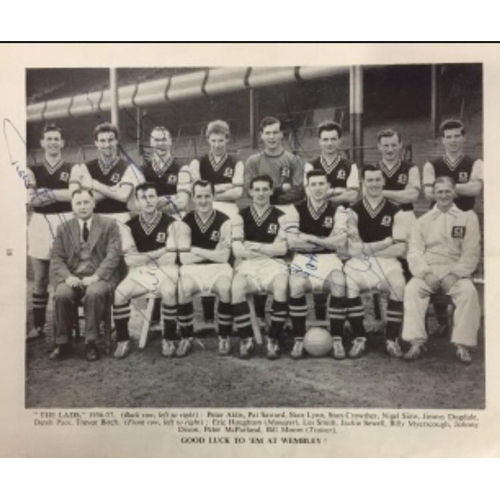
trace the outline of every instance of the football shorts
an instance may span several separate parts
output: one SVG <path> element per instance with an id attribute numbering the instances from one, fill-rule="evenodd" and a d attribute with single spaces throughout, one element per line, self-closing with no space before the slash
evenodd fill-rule
<path id="1" fill-rule="evenodd" d="M 313 291 L 318 291 L 328 289 L 332 284 L 344 287 L 343 264 L 336 254 L 306 254 L 296 253 L 290 266 L 290 276 L 298 276 L 309 279 L 312 285 Z"/>
<path id="2" fill-rule="evenodd" d="M 199 264 L 185 265 L 181 266 L 180 271 L 181 285 L 182 283 L 182 278 L 189 277 L 195 281 L 201 293 L 212 293 L 213 286 L 220 277 L 227 277 L 232 280 L 233 271 L 232 267 L 228 264 L 208 263 L 210 264 Z"/>
<path id="3" fill-rule="evenodd" d="M 179 273 L 176 265 L 159 266 L 153 263 L 147 265 L 131 268 L 127 276 L 117 287 L 115 294 L 125 296 L 129 299 L 149 293 L 153 293 L 160 298 L 160 288 L 167 278 L 175 289 L 177 285 Z"/>
<path id="4" fill-rule="evenodd" d="M 390 274 L 397 272 L 403 274 L 402 264 L 394 258 L 370 257 L 366 259 L 353 258 L 347 261 L 344 266 L 344 271 L 346 278 L 346 285 L 349 289 L 349 283 L 355 282 L 360 291 L 377 290 L 390 292 L 390 287 L 387 278 Z"/>
<path id="5" fill-rule="evenodd" d="M 265 257 L 245 260 L 240 263 L 235 270 L 235 271 L 244 275 L 251 285 L 254 292 L 268 292 L 271 284 L 277 276 L 282 275 L 288 276 L 288 267 L 287 263 L 280 259 L 276 259 Z"/>
<path id="6" fill-rule="evenodd" d="M 37 212 L 33 213 L 28 226 L 28 256 L 42 260 L 50 260 L 52 245 L 57 233 L 58 226 L 65 221 L 71 220 L 74 216 L 72 212 L 52 214 L 42 214 Z"/>

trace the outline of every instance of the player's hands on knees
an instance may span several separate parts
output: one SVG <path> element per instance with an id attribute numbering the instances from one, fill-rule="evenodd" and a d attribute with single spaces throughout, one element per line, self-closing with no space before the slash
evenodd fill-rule
<path id="1" fill-rule="evenodd" d="M 440 282 L 436 275 L 433 272 L 429 272 L 425 275 L 424 280 L 431 290 L 435 292 L 436 291 L 440 288 Z"/>
<path id="2" fill-rule="evenodd" d="M 440 283 L 442 290 L 446 293 L 448 293 L 458 280 L 460 278 L 454 274 L 450 273 L 443 278 L 442 279 Z"/>
<path id="3" fill-rule="evenodd" d="M 81 282 L 83 285 L 83 286 L 87 287 L 99 281 L 99 277 L 95 275 L 88 277 L 84 277 L 81 281 Z"/>
<path id="4" fill-rule="evenodd" d="M 82 282 L 78 277 L 74 276 L 69 276 L 65 281 L 65 282 L 69 287 L 73 288 L 80 287 L 82 284 Z"/>

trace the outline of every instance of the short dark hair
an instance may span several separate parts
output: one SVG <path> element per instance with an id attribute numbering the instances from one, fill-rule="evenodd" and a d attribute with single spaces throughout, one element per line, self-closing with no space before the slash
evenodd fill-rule
<path id="1" fill-rule="evenodd" d="M 377 165 L 368 164 L 367 166 L 366 164 L 362 170 L 362 179 L 366 178 L 365 177 L 366 172 L 379 172 L 383 174 L 382 169 Z"/>
<path id="2" fill-rule="evenodd" d="M 319 124 L 317 132 L 318 133 L 318 137 L 321 138 L 321 136 L 322 132 L 327 131 L 337 131 L 337 134 L 339 138 L 341 138 L 343 133 L 341 125 L 336 122 L 329 120 L 327 120 Z"/>
<path id="3" fill-rule="evenodd" d="M 150 182 L 145 182 L 136 186 L 135 191 L 135 196 L 137 199 L 139 191 L 146 191 L 153 188 L 158 196 L 158 189 L 156 185 L 154 183 Z"/>
<path id="4" fill-rule="evenodd" d="M 328 178 L 326 172 L 320 169 L 313 169 L 315 170 L 308 171 L 306 174 L 306 178 L 309 182 L 309 179 L 313 177 L 324 176 Z"/>
<path id="5" fill-rule="evenodd" d="M 268 117 L 263 118 L 261 122 L 260 123 L 260 131 L 263 132 L 264 128 L 268 126 L 276 124 L 276 123 L 279 124 L 281 131 L 281 122 L 277 118 L 268 116 Z"/>
<path id="6" fill-rule="evenodd" d="M 111 123 L 107 122 L 102 122 L 104 123 L 101 123 L 95 128 L 94 133 L 94 140 L 97 140 L 100 133 L 110 132 L 114 133 L 116 139 L 119 140 L 119 133 L 117 127 Z"/>
<path id="7" fill-rule="evenodd" d="M 395 135 L 398 137 L 398 141 L 402 143 L 402 137 L 399 131 L 393 128 L 390 128 L 379 131 L 377 134 L 377 142 L 380 143 L 382 138 L 386 138 L 391 137 Z"/>
<path id="8" fill-rule="evenodd" d="M 78 189 L 74 191 L 71 195 L 71 199 L 73 199 L 75 195 L 79 194 L 88 193 L 93 199 L 94 197 L 93 191 L 92 189 L 84 188 L 78 188 Z"/>
<path id="9" fill-rule="evenodd" d="M 266 174 L 262 174 L 264 175 L 258 175 L 252 178 L 250 182 L 250 189 L 252 189 L 255 183 L 258 182 L 267 182 L 269 185 L 270 189 L 273 189 L 274 185 L 272 178 L 268 175 Z"/>
<path id="10" fill-rule="evenodd" d="M 454 189 L 456 186 L 456 182 L 454 178 L 450 176 L 441 176 L 437 178 L 436 178 L 433 184 L 433 188 L 434 186 L 435 188 L 436 184 L 441 184 L 447 182 L 449 182 L 453 187 Z"/>
<path id="11" fill-rule="evenodd" d="M 46 133 L 51 132 L 58 132 L 61 136 L 62 139 L 63 137 L 62 129 L 55 124 L 53 123 L 48 123 L 50 124 L 46 124 L 42 132 L 42 139 L 44 139 Z"/>
<path id="12" fill-rule="evenodd" d="M 442 137 L 444 137 L 444 132 L 448 130 L 459 129 L 461 129 L 461 134 L 465 136 L 466 130 L 465 126 L 463 122 L 457 119 L 448 119 L 441 123 L 439 129 Z"/>
<path id="13" fill-rule="evenodd" d="M 195 193 L 195 189 L 197 186 L 204 187 L 210 186 L 211 190 L 213 195 L 215 195 L 215 189 L 213 183 L 209 181 L 205 180 L 198 180 L 194 182 L 192 190 L 193 196 L 194 198 Z"/>

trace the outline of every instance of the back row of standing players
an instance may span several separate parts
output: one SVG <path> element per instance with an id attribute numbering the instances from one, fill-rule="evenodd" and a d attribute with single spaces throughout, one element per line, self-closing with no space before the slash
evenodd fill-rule
<path id="1" fill-rule="evenodd" d="M 234 319 L 240 338 L 240 354 L 246 358 L 253 350 L 252 334 L 245 294 L 263 290 L 273 294 L 272 319 L 267 348 L 268 358 L 276 358 L 279 352 L 278 339 L 289 311 L 295 340 L 291 356 L 302 358 L 307 311 L 305 292 L 321 290 L 331 293 L 328 308 L 335 358 L 345 358 L 344 321 L 350 320 L 354 339 L 347 354 L 355 359 L 364 353 L 366 340 L 363 322 L 364 311 L 359 295 L 362 290 L 385 285 L 390 293 L 386 346 L 390 355 L 400 357 L 402 353 L 397 340 L 403 316 L 403 298 L 405 283 L 399 258 L 404 259 L 409 232 L 414 221 L 413 204 L 424 187 L 425 198 L 433 200 L 435 179 L 450 176 L 456 183 L 456 206 L 463 211 L 471 211 L 482 188 L 482 161 L 464 155 L 465 127 L 460 121 L 448 120 L 441 127 L 444 155 L 423 165 L 423 183 L 417 166 L 401 158 L 402 138 L 396 130 L 389 129 L 379 132 L 377 143 L 381 158 L 377 165 L 365 167 L 361 176 L 357 165 L 341 156 L 342 128 L 334 122 L 324 122 L 317 128 L 321 155 L 309 163 L 283 149 L 281 125 L 277 119 L 268 117 L 263 120 L 260 127 L 264 150 L 249 157 L 246 164 L 226 152 L 231 130 L 224 121 L 209 123 L 206 133 L 211 151 L 188 165 L 173 156 L 171 133 L 164 127 L 155 127 L 150 134 L 151 158 L 138 168 L 120 154 L 118 130 L 109 123 L 100 124 L 93 133 L 98 157 L 88 163 L 75 165 L 62 161 L 64 142 L 61 129 L 52 125 L 45 128 L 41 142 L 45 159 L 29 169 L 30 202 L 34 212 L 30 222 L 28 240 L 34 273 L 33 307 L 34 325 L 29 338 L 42 336 L 48 299 L 48 279 L 51 243 L 59 223 L 71 216 L 71 186 L 93 189 L 96 205 L 95 213 L 111 216 L 129 228 L 138 227 L 151 231 L 150 222 L 159 219 L 142 213 L 137 217 L 149 219 L 143 224 L 130 225 L 130 211 L 140 208 L 133 190 L 145 182 L 153 184 L 158 197 L 157 209 L 174 219 L 183 219 L 190 233 L 192 247 L 202 250 L 192 258 L 180 258 L 183 265 L 204 264 L 204 270 L 182 273 L 177 318 L 181 327 L 182 340 L 177 344 L 170 324 L 161 346 L 165 356 L 186 355 L 192 347 L 193 316 L 192 295 L 200 291 L 210 291 L 218 294 L 219 353 L 226 354 L 230 351 L 229 333 Z M 236 275 L 205 257 L 203 247 L 212 250 L 232 245 Z M 348 260 L 345 236 L 360 241 L 362 258 Z M 127 329 L 122 327 L 116 357 L 125 357 L 130 349 Z M 246 194 L 253 200 L 251 206 L 239 211 L 235 203 Z M 114 300 L 119 319 L 128 319 L 122 300 Z M 296 251 L 289 272 L 286 264 L 282 259 L 289 249 Z M 168 304 L 169 317 L 174 317 L 172 305 Z M 223 252 L 223 259 L 229 260 L 229 252 Z M 217 264 L 210 272 L 207 263 Z M 364 186 L 360 195 L 360 176 Z M 133 248 L 142 247 L 136 240 Z"/>

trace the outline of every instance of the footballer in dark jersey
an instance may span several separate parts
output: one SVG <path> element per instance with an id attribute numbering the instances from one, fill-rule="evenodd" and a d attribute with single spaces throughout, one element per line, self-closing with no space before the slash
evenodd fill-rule
<path id="1" fill-rule="evenodd" d="M 176 352 L 177 356 L 181 357 L 187 355 L 192 348 L 193 336 L 193 295 L 200 293 L 214 293 L 219 299 L 217 313 L 217 322 L 219 334 L 219 354 L 224 355 L 230 354 L 230 336 L 232 329 L 231 289 L 232 269 L 229 263 L 231 247 L 231 223 L 229 217 L 223 213 L 214 209 L 213 202 L 215 193 L 213 185 L 207 181 L 194 181 L 193 188 L 193 202 L 195 209 L 187 214 L 180 223 L 189 240 L 189 251 L 180 252 L 180 260 L 181 264 L 178 296 L 179 300 L 178 317 L 182 338 Z"/>
<path id="2" fill-rule="evenodd" d="M 394 129 L 387 129 L 380 131 L 377 135 L 377 145 L 382 157 L 378 164 L 382 172 L 385 179 L 385 183 L 383 194 L 386 199 L 401 206 L 402 210 L 413 210 L 413 203 L 418 199 L 421 189 L 420 174 L 417 166 L 401 158 L 401 152 L 403 145 L 402 139 L 400 133 Z"/>
<path id="3" fill-rule="evenodd" d="M 131 345 L 128 327 L 131 311 L 131 300 L 147 294 L 161 297 L 164 323 L 162 346 L 162 354 L 166 357 L 172 357 L 175 351 L 177 303 L 178 268 L 176 264 L 177 244 L 175 233 L 175 225 L 180 223 L 158 209 L 158 197 L 156 185 L 144 182 L 135 188 L 136 203 L 140 210 L 139 215 L 133 217 L 125 224 L 120 226 L 123 253 L 129 272 L 126 277 L 116 288 L 113 309 L 114 318 L 117 334 L 117 347 L 114 358 L 122 359 L 129 354 Z M 183 247 L 182 240 L 178 246 Z"/>
<path id="4" fill-rule="evenodd" d="M 206 134 L 207 140 L 210 146 L 210 151 L 205 155 L 192 161 L 190 165 L 190 170 L 193 180 L 199 179 L 211 182 L 215 189 L 214 208 L 223 212 L 230 217 L 234 217 L 239 212 L 235 202 L 243 196 L 243 186 L 244 164 L 235 156 L 227 153 L 227 147 L 230 137 L 230 129 L 228 124 L 220 119 L 207 124 Z"/>
<path id="5" fill-rule="evenodd" d="M 306 329 L 307 306 L 305 294 L 316 290 L 330 293 L 329 309 L 330 329 L 334 339 L 334 357 L 339 358 L 346 357 L 342 350 L 342 340 L 345 317 L 344 311 L 345 281 L 342 262 L 336 254 L 336 250 L 345 249 L 347 238 L 346 234 L 347 212 L 342 205 L 334 205 L 327 200 L 329 185 L 326 173 L 321 170 L 314 170 L 307 173 L 308 192 L 306 200 L 295 204 L 288 217 L 286 231 L 289 248 L 296 252 L 291 264 L 289 285 L 290 289 L 289 307 L 295 341 L 291 356 L 296 359 L 303 357 L 303 339 Z"/>
<path id="6" fill-rule="evenodd" d="M 61 223 L 73 218 L 71 203 L 70 179 L 73 165 L 63 161 L 61 151 L 65 145 L 61 129 L 54 124 L 50 124 L 44 128 L 40 144 L 44 152 L 43 161 L 28 168 L 28 206 L 33 210 L 28 227 L 28 253 L 30 257 L 34 280 L 32 299 L 33 307 L 33 327 L 28 336 L 28 341 L 44 337 L 44 329 L 48 299 L 49 270 L 51 249 L 58 227 Z"/>
<path id="7" fill-rule="evenodd" d="M 251 182 L 249 191 L 252 199 L 252 205 L 240 211 L 239 215 L 233 221 L 232 247 L 235 258 L 235 273 L 232 284 L 232 298 L 234 319 L 240 338 L 240 357 L 250 357 L 254 349 L 249 306 L 246 300 L 246 295 L 258 292 L 270 293 L 273 297 L 270 331 L 267 342 L 267 358 L 276 359 L 279 354 L 278 340 L 283 329 L 287 314 L 288 266 L 282 258 L 287 254 L 286 236 L 284 232 L 284 213 L 270 204 L 273 187 L 273 180 L 265 174 L 254 178 Z"/>
<path id="8" fill-rule="evenodd" d="M 188 166 L 184 162 L 179 159 L 174 157 L 171 151 L 172 143 L 171 132 L 165 127 L 161 126 L 157 126 L 152 129 L 150 136 L 150 144 L 152 152 L 151 158 L 145 161 L 141 168 L 142 172 L 146 181 L 155 184 L 159 197 L 159 201 L 158 208 L 177 219 L 181 219 L 185 214 L 189 207 L 191 191 L 191 177 Z"/>
<path id="9" fill-rule="evenodd" d="M 310 171 L 315 170 L 322 170 L 326 173 L 330 186 L 328 190 L 328 199 L 335 204 L 342 204 L 346 206 L 356 201 L 359 194 L 359 182 L 358 169 L 356 164 L 347 159 L 343 158 L 340 151 L 342 140 L 342 128 L 338 123 L 331 121 L 325 121 L 318 126 L 318 133 L 319 143 L 322 155 L 305 164 L 305 174 Z M 308 184 L 304 178 L 304 185 Z"/>
<path id="10" fill-rule="evenodd" d="M 359 358 L 366 349 L 366 332 L 363 324 L 364 309 L 360 296 L 361 291 L 374 290 L 388 291 L 390 298 L 387 310 L 386 349 L 391 357 L 402 357 L 402 352 L 398 342 L 403 316 L 403 304 L 405 280 L 401 263 L 398 259 L 406 256 L 408 235 L 415 220 L 412 211 L 404 211 L 397 205 L 386 199 L 383 194 L 385 179 L 380 167 L 369 165 L 364 168 L 362 174 L 364 197 L 351 207 L 348 222 L 348 251 L 352 258 L 344 264 L 347 294 L 346 305 L 347 318 L 351 324 L 354 338 L 349 354 L 350 358 Z"/>
<path id="11" fill-rule="evenodd" d="M 110 216 L 120 223 L 126 223 L 130 217 L 128 203 L 136 186 L 144 181 L 142 174 L 139 169 L 119 156 L 118 147 L 119 135 L 118 130 L 113 124 L 104 122 L 98 125 L 94 131 L 94 139 L 97 150 L 97 158 L 79 166 L 78 170 L 73 170 L 72 180 L 84 188 L 92 189 L 96 203 L 95 213 Z"/>
<path id="12" fill-rule="evenodd" d="M 456 190 L 457 196 L 454 201 L 456 206 L 463 211 L 473 210 L 476 198 L 481 192 L 483 187 L 483 163 L 481 159 L 472 158 L 464 153 L 466 138 L 466 130 L 464 124 L 458 120 L 447 120 L 440 125 L 442 143 L 444 147 L 444 155 L 440 158 L 435 159 L 424 164 L 423 175 L 424 191 L 427 199 L 434 200 L 434 194 L 433 185 L 436 178 L 443 177 L 452 177 L 456 184 Z"/>

